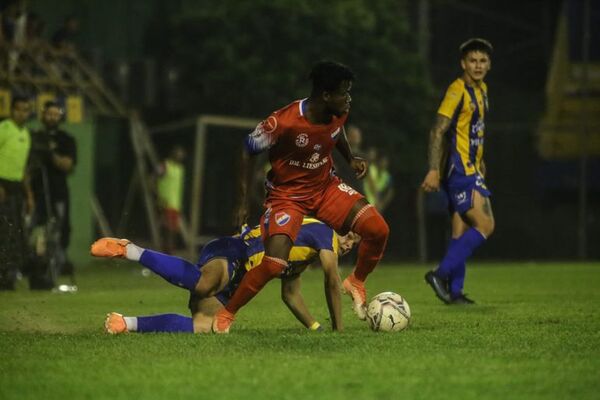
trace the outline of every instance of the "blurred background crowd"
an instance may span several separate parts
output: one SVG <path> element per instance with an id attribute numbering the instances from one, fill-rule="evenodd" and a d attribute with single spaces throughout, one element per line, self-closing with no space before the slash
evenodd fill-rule
<path id="1" fill-rule="evenodd" d="M 426 167 L 428 131 L 444 88 L 459 74 L 458 45 L 470 37 L 486 37 L 496 47 L 488 80 L 490 112 L 486 119 L 486 164 L 498 222 L 495 237 L 477 256 L 487 259 L 599 259 L 600 247 L 594 245 L 600 234 L 600 8 L 598 2 L 586 0 L 502 2 L 443 0 L 383 0 L 295 1 L 171 0 L 81 1 L 0 0 L 0 118 L 0 205 L 2 209 L 1 286 L 10 289 L 21 272 L 29 275 L 31 288 L 54 288 L 61 274 L 73 276 L 73 269 L 85 264 L 88 245 L 98 234 L 123 236 L 152 244 L 168 252 L 193 251 L 210 237 L 235 232 L 231 216 L 235 204 L 241 138 L 266 114 L 308 94 L 307 74 L 314 62 L 328 57 L 345 63 L 357 73 L 347 134 L 352 148 L 371 162 L 370 172 L 364 181 L 357 181 L 343 163 L 336 160 L 338 174 L 366 196 L 385 216 L 392 230 L 385 259 L 426 262 L 441 257 L 449 231 L 443 196 L 422 194 L 418 188 Z M 251 222 L 257 222 L 261 207 L 263 166 L 259 167 L 253 193 Z"/>

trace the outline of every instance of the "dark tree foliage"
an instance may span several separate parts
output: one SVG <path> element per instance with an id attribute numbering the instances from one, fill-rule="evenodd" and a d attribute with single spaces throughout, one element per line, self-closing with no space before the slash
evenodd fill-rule
<path id="1" fill-rule="evenodd" d="M 390 155 L 395 168 L 401 167 L 404 171 L 422 166 L 428 121 L 429 85 L 422 60 L 418 57 L 415 35 L 411 30 L 405 2 L 394 0 L 353 0 L 331 1 L 263 0 L 244 1 L 228 0 L 205 0 L 199 5 L 190 5 L 169 23 L 168 45 L 171 61 L 182 68 L 183 78 L 182 96 L 188 112 L 214 113 L 262 118 L 272 111 L 309 94 L 310 86 L 307 76 L 313 62 L 323 59 L 331 59 L 345 63 L 355 71 L 357 78 L 353 88 L 353 105 L 350 121 L 363 128 L 367 144 L 384 148 Z"/>

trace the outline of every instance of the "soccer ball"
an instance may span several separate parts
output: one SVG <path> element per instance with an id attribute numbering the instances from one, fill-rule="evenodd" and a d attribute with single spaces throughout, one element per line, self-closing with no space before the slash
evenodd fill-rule
<path id="1" fill-rule="evenodd" d="M 370 327 L 373 331 L 377 331 L 396 332 L 405 329 L 409 324 L 411 313 L 409 305 L 401 295 L 393 292 L 384 292 L 374 296 L 367 308 L 367 320 Z"/>

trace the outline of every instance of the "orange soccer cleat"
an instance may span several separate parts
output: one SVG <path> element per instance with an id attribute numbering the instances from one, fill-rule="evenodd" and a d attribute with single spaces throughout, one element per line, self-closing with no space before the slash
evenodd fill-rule
<path id="1" fill-rule="evenodd" d="M 364 286 L 364 283 L 356 279 L 353 275 L 349 275 L 343 282 L 343 287 L 345 293 L 351 296 L 353 303 L 353 309 L 359 319 L 364 320 L 366 319 L 366 290 Z"/>
<path id="2" fill-rule="evenodd" d="M 116 257 L 125 258 L 127 253 L 126 246 L 131 242 L 126 239 L 120 239 L 108 237 L 104 237 L 94 242 L 91 246 L 90 252 L 93 256 L 100 257 Z"/>
<path id="3" fill-rule="evenodd" d="M 124 318 L 121 314 L 114 312 L 110 312 L 106 317 L 104 326 L 107 333 L 112 334 L 117 334 L 128 333 L 127 325 Z"/>
<path id="4" fill-rule="evenodd" d="M 213 318 L 212 325 L 211 329 L 213 333 L 221 334 L 225 334 L 229 333 L 230 326 L 234 321 L 235 315 L 228 311 L 224 308 L 223 308 L 217 312 Z"/>

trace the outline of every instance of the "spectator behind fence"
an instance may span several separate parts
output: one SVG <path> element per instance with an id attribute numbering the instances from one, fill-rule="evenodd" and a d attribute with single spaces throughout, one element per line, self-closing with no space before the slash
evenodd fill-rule
<path id="1" fill-rule="evenodd" d="M 37 13 L 31 12 L 27 14 L 25 33 L 25 41 L 28 46 L 38 46 L 45 43 L 45 41 L 43 37 L 43 33 L 45 29 L 45 22 Z"/>
<path id="2" fill-rule="evenodd" d="M 51 41 L 52 44 L 57 50 L 68 51 L 72 52 L 76 50 L 75 39 L 79 31 L 80 25 L 79 20 L 74 16 L 68 16 L 64 21 L 63 25 L 53 34 Z"/>
<path id="3" fill-rule="evenodd" d="M 0 290 L 14 290 L 17 274 L 24 267 L 25 257 L 25 238 L 23 230 L 23 225 L 24 206 L 27 205 L 27 212 L 31 212 L 33 201 L 26 177 L 26 167 L 31 145 L 31 136 L 25 124 L 30 115 L 30 106 L 29 99 L 15 95 L 11 103 L 11 117 L 0 123 Z"/>
<path id="4" fill-rule="evenodd" d="M 67 251 L 70 241 L 71 226 L 70 221 L 70 198 L 67 177 L 73 171 L 77 161 L 77 149 L 75 140 L 70 134 L 59 128 L 63 117 L 63 111 L 59 104 L 53 101 L 49 101 L 44 104 L 41 119 L 43 127 L 32 134 L 32 155 L 30 163 L 32 179 L 32 187 L 36 205 L 32 223 L 34 227 L 32 241 L 34 243 L 44 242 L 45 246 L 36 246 L 35 253 L 36 259 L 32 263 L 30 270 L 30 288 L 35 289 L 51 289 L 54 285 L 54 278 L 60 273 L 73 275 L 73 268 L 67 257 Z"/>
<path id="5" fill-rule="evenodd" d="M 372 161 L 371 168 L 372 173 L 367 177 L 366 188 L 368 184 L 373 189 L 373 193 L 369 190 L 369 194 L 374 202 L 372 204 L 383 214 L 390 203 L 394 195 L 394 190 L 392 177 L 389 168 L 389 159 L 387 155 L 381 155 Z"/>
<path id="6" fill-rule="evenodd" d="M 168 254 L 172 254 L 175 248 L 175 243 L 178 235 L 181 231 L 181 224 L 180 215 L 182 207 L 182 202 L 184 190 L 184 178 L 185 172 L 183 163 L 186 155 L 184 148 L 180 145 L 174 145 L 168 156 L 162 164 L 157 185 L 159 204 L 165 234 L 165 238 L 163 246 L 163 251 Z"/>
<path id="7" fill-rule="evenodd" d="M 21 0 L 13 0 L 7 2 L 2 9 L 2 36 L 7 43 L 14 44 L 22 44 L 22 40 L 24 36 L 26 21 L 25 2 Z"/>

